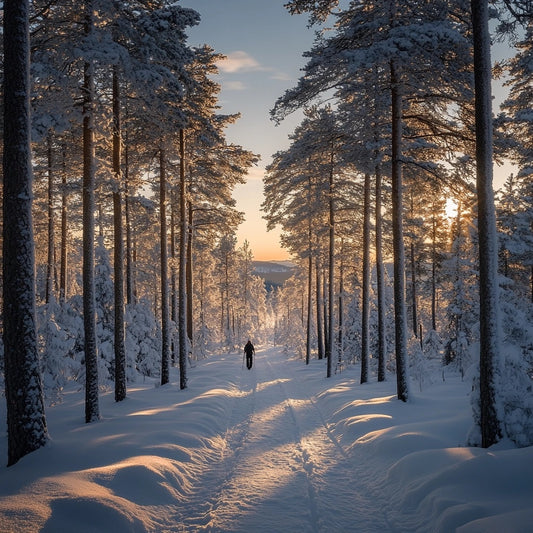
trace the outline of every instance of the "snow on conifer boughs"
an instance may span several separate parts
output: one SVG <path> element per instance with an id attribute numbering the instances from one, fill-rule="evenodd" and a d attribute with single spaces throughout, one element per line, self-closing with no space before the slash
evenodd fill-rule
<path id="1" fill-rule="evenodd" d="M 112 279 L 112 270 L 109 252 L 104 245 L 104 237 L 98 237 L 95 249 L 95 300 L 96 322 L 96 335 L 98 343 L 99 356 L 98 359 L 98 371 L 100 384 L 108 384 L 114 373 L 113 360 L 114 362 L 113 317 L 114 287 Z"/>
<path id="2" fill-rule="evenodd" d="M 81 363 L 75 352 L 77 338 L 82 332 L 82 323 L 81 316 L 76 316 L 74 322 L 70 322 L 70 328 L 68 319 L 69 315 L 66 309 L 69 303 L 59 304 L 53 299 L 49 304 L 41 306 L 38 310 L 39 335 L 42 371 L 45 397 L 49 403 L 55 403 L 61 401 L 64 388 L 78 376 L 81 367 Z"/>
<path id="3" fill-rule="evenodd" d="M 499 400 L 504 417 L 505 435 L 518 446 L 533 446 L 533 325 L 531 319 L 533 315 L 533 304 L 526 299 L 517 295 L 513 282 L 506 280 L 500 284 L 500 304 L 502 312 L 502 375 L 501 382 L 502 388 Z"/>
<path id="4" fill-rule="evenodd" d="M 161 330 L 157 320 L 150 308 L 148 302 L 142 300 L 136 304 L 127 306 L 126 311 L 126 349 L 127 359 L 126 363 L 127 373 L 127 378 L 129 382 L 136 381 L 137 376 L 160 377 Z"/>

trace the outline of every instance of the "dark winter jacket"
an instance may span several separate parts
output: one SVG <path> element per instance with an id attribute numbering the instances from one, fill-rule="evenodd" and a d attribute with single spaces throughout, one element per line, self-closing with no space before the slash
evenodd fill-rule
<path id="1" fill-rule="evenodd" d="M 249 341 L 248 341 L 244 348 L 244 352 L 248 355 L 251 355 L 255 353 L 255 350 L 253 344 Z"/>

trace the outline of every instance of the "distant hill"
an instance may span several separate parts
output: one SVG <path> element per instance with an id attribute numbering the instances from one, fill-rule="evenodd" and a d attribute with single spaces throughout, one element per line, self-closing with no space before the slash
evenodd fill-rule
<path id="1" fill-rule="evenodd" d="M 266 289 L 269 292 L 276 287 L 282 286 L 284 282 L 292 276 L 294 271 L 294 265 L 289 261 L 269 262 L 271 261 L 254 261 L 253 264 L 254 269 L 252 273 L 264 279 Z"/>

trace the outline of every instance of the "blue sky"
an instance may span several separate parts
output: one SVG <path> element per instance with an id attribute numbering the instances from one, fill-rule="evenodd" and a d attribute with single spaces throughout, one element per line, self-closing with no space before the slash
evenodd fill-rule
<path id="1" fill-rule="evenodd" d="M 201 23 L 188 31 L 190 46 L 208 44 L 217 52 L 225 55 L 228 59 L 219 65 L 220 73 L 217 80 L 221 85 L 220 104 L 224 113 L 242 113 L 241 119 L 227 129 L 227 139 L 261 156 L 259 167 L 251 169 L 247 184 L 237 188 L 234 194 L 238 210 L 245 212 L 246 220 L 240 227 L 238 232 L 239 244 L 248 239 L 255 258 L 259 260 L 287 259 L 289 254 L 279 246 L 279 231 L 267 232 L 260 208 L 263 188 L 262 181 L 265 166 L 270 163 L 272 154 L 289 146 L 288 136 L 301 120 L 301 114 L 296 113 L 286 119 L 278 127 L 269 119 L 269 112 L 278 97 L 295 85 L 306 62 L 301 54 L 311 48 L 314 38 L 314 29 L 307 28 L 307 15 L 291 16 L 283 6 L 286 0 L 181 0 L 180 5 L 190 7 L 201 13 Z M 495 168 L 495 186 L 499 187 L 512 169 L 508 164 L 502 169 Z M 506 56 L 508 48 L 501 44 L 492 52 L 496 60 Z M 501 100 L 501 84 L 495 84 L 496 104 Z"/>
<path id="2" fill-rule="evenodd" d="M 262 179 L 264 168 L 270 161 L 273 153 L 288 146 L 288 135 L 299 122 L 301 115 L 291 116 L 278 127 L 269 119 L 269 112 L 278 97 L 295 84 L 301 74 L 299 70 L 305 63 L 302 53 L 311 47 L 314 37 L 314 30 L 307 29 L 307 16 L 291 16 L 284 7 L 285 0 L 181 0 L 181 6 L 194 8 L 202 16 L 200 25 L 189 30 L 189 45 L 207 44 L 229 58 L 219 65 L 220 71 L 217 81 L 221 84 L 220 104 L 224 113 L 241 112 L 242 118 L 227 130 L 227 139 L 261 156 L 259 166 L 251 170 L 247 185 L 237 187 L 234 195 L 239 210 L 245 212 L 246 222 L 238 229 L 239 244 L 248 239 L 256 260 L 287 259 L 287 252 L 279 247 L 279 233 L 275 231 L 267 233 L 266 224 L 259 209 L 262 202 Z"/>

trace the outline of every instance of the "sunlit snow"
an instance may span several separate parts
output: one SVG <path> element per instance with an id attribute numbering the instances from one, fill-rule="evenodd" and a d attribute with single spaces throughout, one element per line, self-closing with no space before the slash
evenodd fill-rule
<path id="1" fill-rule="evenodd" d="M 309 366 L 284 354 L 278 347 L 258 350 L 253 370 L 242 369 L 241 354 L 217 355 L 201 361 L 190 372 L 189 389 L 179 391 L 177 369 L 172 369 L 172 385 L 161 387 L 150 381 L 130 388 L 126 402 L 114 403 L 112 392 L 101 395 L 102 420 L 92 424 L 83 424 L 83 390 L 70 390 L 61 404 L 48 409 L 47 418 L 52 444 L 23 458 L 15 466 L 0 469 L 0 532 L 179 532 L 183 531 L 240 532 L 452 532 L 528 532 L 533 524 L 533 448 L 516 449 L 506 442 L 488 450 L 464 446 L 473 419 L 468 396 L 470 384 L 451 374 L 415 393 L 408 404 L 396 400 L 394 375 L 385 383 L 358 384 L 359 368 L 355 366 L 326 380 L 324 362 L 313 360 Z M 7 458 L 5 427 L 0 440 L 0 455 Z M 5 422 L 5 404 L 0 415 Z"/>

